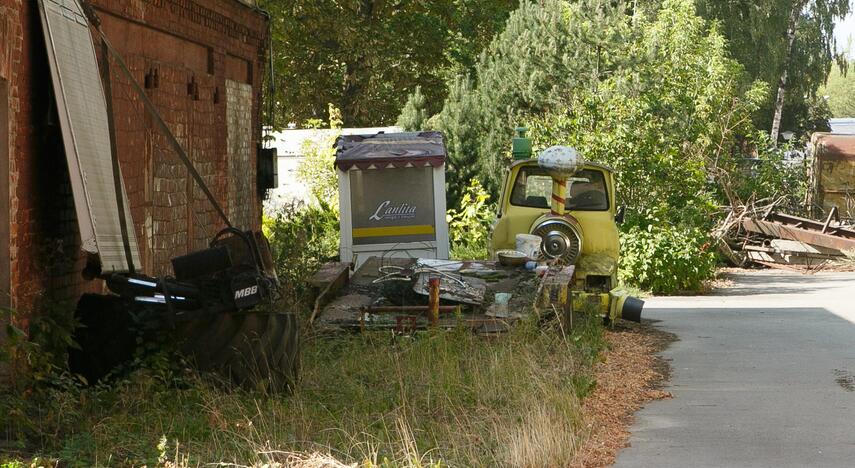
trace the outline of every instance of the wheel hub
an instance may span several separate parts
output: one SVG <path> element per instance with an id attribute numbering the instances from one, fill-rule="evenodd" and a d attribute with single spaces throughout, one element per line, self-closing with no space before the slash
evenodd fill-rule
<path id="1" fill-rule="evenodd" d="M 560 257 L 566 253 L 570 242 L 570 240 L 566 234 L 556 230 L 552 230 L 543 236 L 543 241 L 542 248 L 544 255 L 550 258 L 555 258 Z"/>

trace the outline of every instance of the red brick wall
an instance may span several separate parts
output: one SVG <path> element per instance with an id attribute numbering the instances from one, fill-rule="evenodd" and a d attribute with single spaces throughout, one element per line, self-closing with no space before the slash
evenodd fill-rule
<path id="1" fill-rule="evenodd" d="M 48 72 L 35 2 L 16 0 L 3 0 L 6 37 L 0 50 L 0 73 L 8 80 L 10 93 L 11 148 L 9 166 L 10 279 L 11 289 L 9 305 L 18 312 L 20 324 L 25 327 L 27 314 L 49 293 L 57 298 L 67 293 L 73 282 L 68 274 L 83 260 L 78 248 L 70 248 L 78 244 L 74 214 L 68 192 L 68 177 L 63 154 L 58 142 L 59 133 L 55 119 L 50 118 L 51 103 L 49 89 Z"/>
<path id="2" fill-rule="evenodd" d="M 7 172 L 11 164 L 10 159 L 17 140 L 15 134 L 17 130 L 16 120 L 17 110 L 13 110 L 13 104 L 18 95 L 21 55 L 21 0 L 0 0 L 0 107 L 0 125 L 4 126 L 0 131 L 0 161 L 7 169 L 0 172 L 6 179 L 0 183 L 4 193 L 0 193 L 4 208 L 9 208 L 11 201 L 11 178 Z M 11 249 L 0 254 L 0 282 L 0 307 L 6 308 L 11 306 L 10 290 L 11 270 Z M 6 318 L 3 313 L 0 317 L 0 347 L 5 342 Z M 10 213 L 0 213 L 0 222 L 8 224 L 12 229 L 12 221 Z M 8 369 L 0 362 L 0 383 L 8 379 Z M 0 242 L 10 240 L 5 238 Z"/>
<path id="3" fill-rule="evenodd" d="M 259 228 L 261 204 L 255 189 L 255 150 L 251 151 L 248 168 L 250 187 L 235 184 L 228 176 L 230 164 L 226 100 L 226 79 L 251 84 L 252 145 L 260 135 L 259 108 L 267 29 L 265 17 L 236 0 L 92 0 L 102 20 L 104 31 L 124 57 L 138 82 L 145 83 L 146 75 L 157 76 L 147 92 L 227 213 L 233 211 L 228 202 L 250 208 L 239 228 Z M 11 306 L 17 310 L 25 327 L 25 317 L 38 310 L 43 298 L 74 301 L 82 292 L 104 290 L 100 281 L 84 281 L 80 273 L 84 265 L 59 129 L 53 111 L 48 67 L 36 1 L 29 0 L 0 0 L 0 79 L 8 80 L 11 106 L 10 196 Z M 170 258 L 205 246 L 212 235 L 223 226 L 201 191 L 194 186 L 184 167 L 155 128 L 127 80 L 113 67 L 113 93 L 120 161 L 146 273 L 157 275 L 171 273 Z"/>
<path id="4" fill-rule="evenodd" d="M 260 14 L 234 0 L 205 1 L 171 0 L 145 0 L 139 1 L 95 0 L 107 36 L 125 58 L 137 81 L 144 83 L 149 75 L 148 94 L 161 110 L 164 118 L 226 212 L 231 214 L 237 206 L 250 207 L 251 216 L 231 220 L 242 228 L 259 228 L 261 204 L 254 189 L 255 153 L 245 168 L 253 182 L 249 188 L 228 176 L 230 151 L 228 140 L 226 80 L 236 80 L 250 84 L 253 90 L 250 98 L 252 139 L 260 134 L 258 110 L 266 39 L 266 21 Z M 205 246 L 215 232 L 224 226 L 202 192 L 195 184 L 162 135 L 158 133 L 125 79 L 114 69 L 114 99 L 116 108 L 119 150 L 133 216 L 137 224 L 145 270 L 153 275 L 170 273 L 169 260 L 173 257 Z M 237 189 L 240 193 L 236 199 L 228 195 Z"/>

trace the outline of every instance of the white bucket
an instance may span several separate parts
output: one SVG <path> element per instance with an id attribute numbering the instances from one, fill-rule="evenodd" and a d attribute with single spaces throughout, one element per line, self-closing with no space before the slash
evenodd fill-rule
<path id="1" fill-rule="evenodd" d="M 529 258 L 535 260 L 540 256 L 541 246 L 542 240 L 540 236 L 529 234 L 516 234 L 516 250 L 525 254 Z"/>

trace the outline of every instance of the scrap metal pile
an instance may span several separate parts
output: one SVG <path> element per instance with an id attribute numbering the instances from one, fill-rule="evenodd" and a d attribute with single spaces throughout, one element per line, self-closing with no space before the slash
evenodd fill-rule
<path id="1" fill-rule="evenodd" d="M 841 224 L 837 219 L 837 210 L 833 208 L 825 220 L 808 219 L 776 211 L 776 203 L 760 207 L 754 204 L 732 208 L 714 233 L 719 251 L 733 266 L 744 267 L 752 264 L 803 272 L 814 272 L 840 261 L 855 256 L 855 226 Z"/>
<path id="2" fill-rule="evenodd" d="M 496 261 L 464 261 L 417 258 L 393 258 L 371 257 L 351 275 L 347 263 L 330 263 L 321 268 L 309 283 L 315 288 L 317 299 L 310 323 L 322 330 L 370 330 L 393 329 L 401 333 L 431 327 L 450 328 L 464 326 L 480 334 L 491 335 L 507 331 L 513 323 L 542 307 L 549 310 L 565 310 L 569 307 L 567 287 L 573 274 L 574 266 L 544 266 L 532 271 L 521 266 L 503 265 Z"/>

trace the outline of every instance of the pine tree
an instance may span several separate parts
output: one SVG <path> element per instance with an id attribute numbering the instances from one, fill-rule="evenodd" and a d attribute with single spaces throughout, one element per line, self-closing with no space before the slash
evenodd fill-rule
<path id="1" fill-rule="evenodd" d="M 480 118 L 481 112 L 479 99 L 473 88 L 472 80 L 467 77 L 461 77 L 451 84 L 448 97 L 440 114 L 431 121 L 436 122 L 437 129 L 443 132 L 448 153 L 448 157 L 446 173 L 448 206 L 453 208 L 457 206 L 469 181 L 474 178 L 479 178 L 480 167 L 479 162 L 479 144 L 482 133 L 480 125 Z"/>
<path id="2" fill-rule="evenodd" d="M 428 115 L 425 97 L 421 91 L 421 86 L 416 86 L 414 91 L 409 97 L 398 118 L 396 125 L 402 128 L 406 131 L 417 131 L 427 129 L 425 126 L 429 117 Z"/>
<path id="3" fill-rule="evenodd" d="M 620 2 L 605 2 L 598 0 L 582 0 L 572 4 L 558 0 L 546 0 L 541 2 L 525 1 L 511 15 L 503 32 L 496 37 L 481 56 L 476 66 L 474 82 L 464 80 L 456 82 L 447 99 L 439 120 L 448 140 L 456 143 L 449 145 L 450 159 L 457 163 L 453 167 L 467 172 L 475 170 L 479 180 L 489 192 L 496 196 L 504 177 L 504 170 L 510 161 L 510 144 L 514 128 L 528 116 L 539 115 L 561 109 L 575 89 L 595 87 L 600 76 L 607 73 L 620 59 L 618 55 L 605 52 L 621 41 L 622 29 L 626 21 L 626 7 Z M 465 175 L 449 174 L 449 193 L 456 194 L 468 181 Z M 474 137 L 475 142 L 463 140 Z"/>

